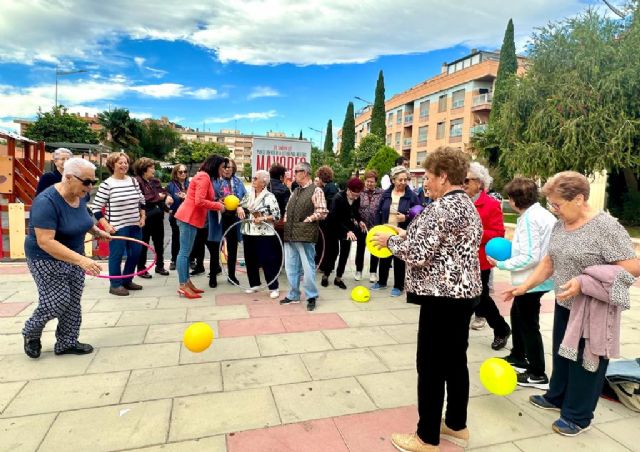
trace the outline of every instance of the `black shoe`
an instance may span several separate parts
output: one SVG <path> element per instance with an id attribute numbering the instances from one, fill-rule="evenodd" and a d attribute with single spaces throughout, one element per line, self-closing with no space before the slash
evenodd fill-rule
<path id="1" fill-rule="evenodd" d="M 71 347 L 59 352 L 55 351 L 55 355 L 74 354 L 79 355 L 88 354 L 92 353 L 94 349 L 91 345 L 77 342 L 75 346 Z"/>
<path id="2" fill-rule="evenodd" d="M 165 276 L 169 275 L 169 271 L 163 268 L 156 268 L 154 272 L 163 276 Z"/>
<path id="3" fill-rule="evenodd" d="M 139 275 L 138 276 L 145 279 L 151 279 L 152 277 L 152 275 L 150 273 L 146 272 L 144 273 L 143 273 Z"/>
<path id="4" fill-rule="evenodd" d="M 30 338 L 24 335 L 24 350 L 27 356 L 31 358 L 35 359 L 40 357 L 42 347 L 40 338 Z"/>
<path id="5" fill-rule="evenodd" d="M 210 276 L 209 281 L 209 287 L 212 288 L 216 288 L 217 286 L 217 278 L 214 276 L 212 279 Z"/>
<path id="6" fill-rule="evenodd" d="M 505 336 L 495 336 L 491 346 L 492 349 L 497 351 L 503 348 L 507 345 L 509 337 L 511 336 L 511 330 L 510 328 Z"/>
<path id="7" fill-rule="evenodd" d="M 518 358 L 513 356 L 513 354 L 510 354 L 502 358 L 513 367 L 516 372 L 525 372 L 528 366 L 528 361 L 525 359 Z"/>
<path id="8" fill-rule="evenodd" d="M 240 284 L 238 280 L 235 276 L 229 276 L 227 279 L 228 282 L 233 285 L 239 286 Z"/>
<path id="9" fill-rule="evenodd" d="M 109 293 L 114 295 L 121 296 L 126 296 L 130 295 L 128 289 L 122 286 L 118 286 L 120 287 L 112 287 L 109 289 Z"/>
<path id="10" fill-rule="evenodd" d="M 169 268 L 169 270 L 176 270 L 176 264 L 175 262 L 171 262 Z"/>
<path id="11" fill-rule="evenodd" d="M 130 290 L 134 290 L 134 291 L 143 289 L 143 286 L 139 285 L 135 283 L 131 282 L 132 283 L 124 283 L 123 286 L 125 289 Z"/>
<path id="12" fill-rule="evenodd" d="M 195 276 L 201 274 L 205 272 L 205 270 L 203 266 L 196 266 L 190 273 L 191 276 Z"/>
<path id="13" fill-rule="evenodd" d="M 517 375 L 517 385 L 525 387 L 532 387 L 543 390 L 549 390 L 549 380 L 546 375 L 536 376 L 528 372 L 524 372 Z"/>
<path id="14" fill-rule="evenodd" d="M 279 303 L 282 305 L 295 304 L 299 304 L 300 302 L 300 300 L 291 300 L 286 297 L 279 301 Z"/>
<path id="15" fill-rule="evenodd" d="M 328 287 L 328 276 L 326 275 L 324 275 L 322 276 L 321 285 L 324 287 Z"/>
<path id="16" fill-rule="evenodd" d="M 344 282 L 340 279 L 336 279 L 338 278 L 334 279 L 334 285 L 342 289 L 347 289 L 347 287 Z"/>
<path id="17" fill-rule="evenodd" d="M 309 298 L 307 301 L 307 311 L 314 311 L 316 306 L 316 299 L 314 298 Z"/>

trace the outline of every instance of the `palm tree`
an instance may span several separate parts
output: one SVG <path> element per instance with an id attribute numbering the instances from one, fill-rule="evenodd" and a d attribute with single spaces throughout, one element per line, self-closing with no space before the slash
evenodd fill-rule
<path id="1" fill-rule="evenodd" d="M 113 149 L 119 148 L 126 149 L 132 146 L 137 146 L 140 140 L 136 137 L 139 126 L 134 119 L 131 118 L 127 109 L 119 108 L 109 111 L 105 111 L 98 114 L 98 122 L 103 128 L 100 132 L 100 138 L 105 142 L 110 144 Z"/>

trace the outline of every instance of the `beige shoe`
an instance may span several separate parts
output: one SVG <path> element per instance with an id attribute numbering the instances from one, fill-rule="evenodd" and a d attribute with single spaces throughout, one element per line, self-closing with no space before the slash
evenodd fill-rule
<path id="1" fill-rule="evenodd" d="M 469 432 L 468 428 L 464 428 L 463 430 L 455 431 L 446 426 L 444 419 L 441 421 L 440 434 L 440 438 L 448 441 L 452 443 L 461 447 L 466 448 L 468 444 L 469 438 Z"/>
<path id="2" fill-rule="evenodd" d="M 483 330 L 486 324 L 486 319 L 482 317 L 478 317 L 476 316 L 474 320 L 471 323 L 470 328 L 474 330 Z"/>
<path id="3" fill-rule="evenodd" d="M 439 446 L 432 445 L 422 442 L 415 432 L 412 434 L 391 434 L 391 443 L 401 452 L 439 452 L 440 450 Z"/>

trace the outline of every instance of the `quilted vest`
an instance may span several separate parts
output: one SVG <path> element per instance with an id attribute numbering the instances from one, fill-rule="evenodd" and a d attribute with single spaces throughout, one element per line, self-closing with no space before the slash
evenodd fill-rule
<path id="1" fill-rule="evenodd" d="M 303 223 L 303 220 L 314 213 L 315 208 L 312 199 L 316 186 L 311 184 L 305 188 L 296 188 L 291 197 L 288 203 L 286 213 L 287 219 L 284 228 L 284 239 L 288 242 L 308 242 L 315 243 L 318 238 L 318 222 Z"/>

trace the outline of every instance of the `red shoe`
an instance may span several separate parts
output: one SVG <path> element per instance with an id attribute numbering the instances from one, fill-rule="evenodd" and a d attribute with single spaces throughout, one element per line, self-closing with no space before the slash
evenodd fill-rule
<path id="1" fill-rule="evenodd" d="M 203 298 L 199 294 L 192 292 L 190 288 L 187 286 L 183 286 L 177 290 L 178 295 L 181 297 L 183 296 L 188 299 L 194 299 Z"/>
<path id="2" fill-rule="evenodd" d="M 188 281 L 186 285 L 191 291 L 197 294 L 204 293 L 205 291 L 201 289 L 196 288 L 192 282 L 190 281 Z"/>

